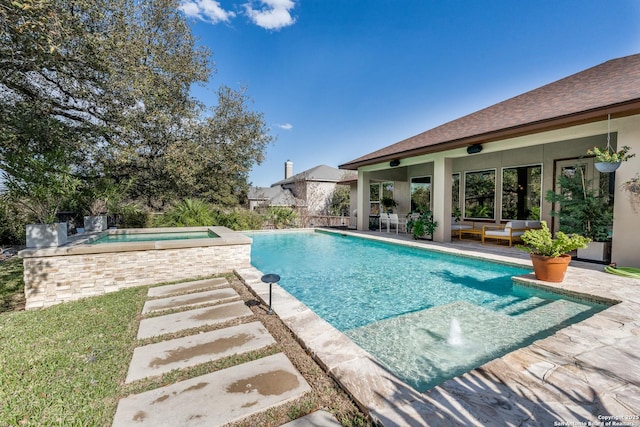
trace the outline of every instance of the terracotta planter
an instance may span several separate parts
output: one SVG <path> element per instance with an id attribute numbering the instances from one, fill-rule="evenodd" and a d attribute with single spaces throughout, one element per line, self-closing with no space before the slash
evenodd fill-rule
<path id="1" fill-rule="evenodd" d="M 568 266 L 571 260 L 571 256 L 566 254 L 562 255 L 559 257 L 550 257 L 530 254 L 536 278 L 539 280 L 550 282 L 562 282 Z"/>

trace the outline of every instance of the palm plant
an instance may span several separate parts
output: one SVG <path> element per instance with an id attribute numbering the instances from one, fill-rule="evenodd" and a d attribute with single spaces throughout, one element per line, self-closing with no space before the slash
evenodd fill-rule
<path id="1" fill-rule="evenodd" d="M 196 199 L 185 199 L 163 215 L 159 221 L 159 225 L 181 227 L 188 226 L 209 226 L 213 224 L 214 218 L 214 213 L 212 207 L 204 201 Z"/>

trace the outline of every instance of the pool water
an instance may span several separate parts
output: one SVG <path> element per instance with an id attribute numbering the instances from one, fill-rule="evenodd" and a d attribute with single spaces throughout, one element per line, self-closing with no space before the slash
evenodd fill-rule
<path id="1" fill-rule="evenodd" d="M 400 378 L 420 391 L 424 391 L 450 378 L 454 377 L 592 315 L 606 307 L 514 284 L 511 277 L 529 273 L 529 269 L 355 237 L 319 232 L 288 232 L 284 233 L 252 233 L 252 264 L 262 272 L 280 274 L 280 285 L 312 310 L 370 353 Z"/>
<path id="2" fill-rule="evenodd" d="M 151 233 L 128 233 L 124 232 L 107 234 L 92 242 L 92 244 L 115 243 L 140 242 L 175 240 L 204 239 L 202 238 L 214 238 L 218 237 L 216 234 L 210 231 L 191 231 L 189 232 L 173 232 Z"/>

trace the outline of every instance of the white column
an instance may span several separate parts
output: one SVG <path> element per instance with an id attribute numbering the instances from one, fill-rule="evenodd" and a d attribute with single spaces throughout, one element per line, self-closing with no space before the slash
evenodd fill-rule
<path id="1" fill-rule="evenodd" d="M 369 208 L 370 210 L 369 201 L 369 181 L 368 176 L 365 178 L 365 172 L 358 170 L 357 199 L 357 230 L 368 230 L 369 226 Z"/>
<path id="2" fill-rule="evenodd" d="M 452 197 L 451 193 L 452 185 L 452 159 L 438 156 L 434 161 L 434 175 L 432 189 L 434 220 L 438 222 L 438 226 L 435 231 L 433 238 L 436 242 L 451 242 L 451 213 Z"/>

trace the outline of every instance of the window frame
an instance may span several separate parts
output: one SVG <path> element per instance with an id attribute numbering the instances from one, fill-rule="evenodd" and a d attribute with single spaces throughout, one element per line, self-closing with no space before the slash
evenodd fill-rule
<path id="1" fill-rule="evenodd" d="M 421 175 L 417 176 L 410 177 L 409 182 L 409 199 L 410 211 L 414 213 L 413 204 L 413 179 L 428 178 L 429 182 L 424 184 L 428 184 L 429 194 L 429 201 L 428 206 L 429 212 L 433 210 L 433 175 Z"/>
<path id="2" fill-rule="evenodd" d="M 539 211 L 539 218 L 528 218 L 524 220 L 539 220 L 542 218 L 543 198 L 543 190 L 542 192 L 543 185 L 544 171 L 544 167 L 543 163 L 533 163 L 531 164 L 520 165 L 510 166 L 505 166 L 501 167 L 501 174 L 500 179 L 501 183 L 500 200 L 500 220 L 503 221 L 517 220 L 517 218 L 511 218 L 505 217 L 504 212 L 504 200 L 505 202 L 504 193 L 504 174 L 505 170 L 510 169 L 514 169 L 540 167 L 540 184 L 538 205 Z"/>
<path id="3" fill-rule="evenodd" d="M 478 220 L 495 221 L 496 217 L 497 176 L 497 168 L 488 168 L 476 170 L 464 171 L 464 185 L 463 196 L 461 202 L 463 201 L 463 218 L 466 220 Z M 491 216 L 485 217 L 475 217 L 468 215 L 467 208 L 468 181 L 467 177 L 472 174 L 485 174 L 488 173 L 493 173 L 493 188 L 492 209 Z"/>

